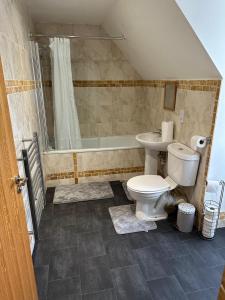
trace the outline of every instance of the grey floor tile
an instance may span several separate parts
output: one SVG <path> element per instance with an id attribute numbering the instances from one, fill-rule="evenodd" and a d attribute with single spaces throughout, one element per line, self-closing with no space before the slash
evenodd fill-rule
<path id="1" fill-rule="evenodd" d="M 165 277 L 147 282 L 153 299 L 156 300 L 187 300 L 187 298 L 180 284 L 174 275 L 169 277 Z"/>
<path id="2" fill-rule="evenodd" d="M 57 250 L 52 253 L 52 255 L 49 270 L 49 280 L 52 281 L 60 279 L 66 279 L 64 278 L 74 277 L 79 275 L 79 262 L 80 260 L 77 252 L 77 248 L 67 248 L 65 249 Z"/>
<path id="3" fill-rule="evenodd" d="M 183 242 L 180 237 L 180 232 L 176 231 L 178 230 L 175 230 L 171 231 L 162 233 L 160 232 L 156 234 L 157 236 L 157 241 L 160 243 L 173 243 L 171 242 L 177 243 L 181 243 Z"/>
<path id="4" fill-rule="evenodd" d="M 167 221 L 169 220 L 161 220 L 163 221 L 158 221 L 157 224 L 157 231 L 160 232 L 165 232 L 163 233 L 167 232 L 174 231 L 174 228 L 172 224 Z"/>
<path id="5" fill-rule="evenodd" d="M 110 270 L 107 257 L 105 256 L 98 256 L 100 257 L 95 257 L 86 259 L 82 262 L 80 268 L 81 286 L 82 292 L 83 294 L 96 292 L 99 291 L 113 288 L 113 284 Z"/>
<path id="6" fill-rule="evenodd" d="M 53 240 L 51 239 L 45 239 L 47 240 L 42 240 L 38 241 L 36 251 L 35 249 L 34 258 L 34 264 L 35 266 L 48 265 L 50 262 L 51 254 L 53 250 Z"/>
<path id="7" fill-rule="evenodd" d="M 64 216 L 68 215 L 75 214 L 76 207 L 76 203 L 69 203 L 65 204 L 54 204 L 53 207 L 53 214 L 55 217 Z"/>
<path id="8" fill-rule="evenodd" d="M 170 260 L 169 265 L 166 266 L 171 269 L 172 269 L 174 273 L 179 281 L 182 287 L 186 293 L 208 288 L 215 287 L 219 284 L 223 269 L 221 266 L 213 267 L 209 268 L 204 266 L 204 260 L 202 260 L 200 256 L 194 255 L 195 256 L 189 255 L 190 256 L 180 257 Z"/>
<path id="9" fill-rule="evenodd" d="M 208 289 L 207 289 L 199 291 L 193 293 L 187 294 L 187 298 L 190 300 L 216 300 L 218 297 L 219 290 L 216 288 L 210 288 Z"/>
<path id="10" fill-rule="evenodd" d="M 212 246 L 217 248 L 217 249 L 221 248 L 225 248 L 225 229 L 223 228 L 219 229 L 217 229 L 216 232 L 215 237 L 214 239 L 210 241 L 210 243 Z"/>
<path id="11" fill-rule="evenodd" d="M 78 277 L 74 277 L 76 278 L 71 278 L 62 280 L 58 280 L 50 282 L 49 281 L 48 290 L 48 295 L 47 299 L 50 300 L 72 300 L 72 299 L 76 300 L 81 299 L 80 278 Z"/>
<path id="12" fill-rule="evenodd" d="M 105 224 L 104 224 L 103 228 L 101 228 L 100 232 L 104 241 L 107 241 L 113 239 L 123 239 L 128 237 L 125 235 L 121 235 L 117 234 L 113 225 L 112 221 L 109 222 Z"/>
<path id="13" fill-rule="evenodd" d="M 98 232 L 90 232 L 88 233 L 82 233 L 78 235 L 78 252 L 81 258 L 82 257 L 88 257 L 101 256 L 106 254 L 105 249 L 105 248 L 101 234 Z"/>
<path id="14" fill-rule="evenodd" d="M 78 212 L 76 212 L 76 231 L 79 232 L 83 233 L 93 231 L 93 213 L 91 211 L 83 212 L 80 208 Z"/>
<path id="15" fill-rule="evenodd" d="M 70 225 L 68 226 L 64 226 L 59 228 L 54 236 L 53 241 L 53 245 L 54 249 L 60 249 L 72 247 L 77 247 L 78 243 L 78 235 L 76 231 L 76 226 Z"/>
<path id="16" fill-rule="evenodd" d="M 77 222 L 75 213 L 72 213 L 70 210 L 69 212 L 71 213 L 67 214 L 66 214 L 58 216 L 54 216 L 54 218 L 56 226 L 60 227 L 76 225 Z"/>
<path id="17" fill-rule="evenodd" d="M 69 294 L 67 295 L 58 295 L 53 298 L 55 300 L 82 300 L 82 295 L 73 294 Z M 49 299 L 50 298 L 46 299 L 49 300 Z"/>
<path id="18" fill-rule="evenodd" d="M 91 209 L 95 216 L 101 220 L 103 223 L 106 220 L 111 220 L 111 218 L 109 212 L 109 208 L 115 206 L 114 201 L 114 199 L 102 199 L 104 200 L 100 200 L 92 201 L 91 205 Z"/>
<path id="19" fill-rule="evenodd" d="M 48 220 L 52 218 L 53 218 L 53 204 L 48 204 L 44 209 L 42 213 L 41 219 L 44 220 Z"/>
<path id="20" fill-rule="evenodd" d="M 78 202 L 76 203 L 76 207 L 75 211 L 76 217 L 82 216 L 86 217 L 88 214 L 92 212 L 91 208 L 90 203 L 89 201 L 84 201 L 86 202 Z"/>
<path id="21" fill-rule="evenodd" d="M 128 235 L 132 248 L 135 249 L 152 246 L 153 245 L 157 242 L 156 237 L 157 239 L 157 236 L 150 233 L 152 232 L 145 233 L 147 232 L 139 232 L 137 233 L 132 233 Z"/>
<path id="22" fill-rule="evenodd" d="M 164 243 L 160 243 L 160 247 L 163 248 L 163 252 L 162 253 L 164 258 L 172 258 L 184 256 L 191 254 L 191 252 L 188 246 L 188 245 L 183 242 L 179 243 L 175 242 L 162 242 Z"/>
<path id="23" fill-rule="evenodd" d="M 106 251 L 109 261 L 110 268 L 124 267 L 125 266 L 132 265 L 136 263 L 137 263 L 131 247 L 129 239 L 114 239 L 105 243 Z"/>
<path id="24" fill-rule="evenodd" d="M 112 191 L 113 189 L 114 196 L 114 200 L 115 206 L 120 205 L 131 204 L 132 202 L 127 199 L 126 195 L 122 186 L 120 182 L 112 182 L 111 185 Z"/>
<path id="25" fill-rule="evenodd" d="M 170 259 L 169 253 L 166 248 L 159 245 L 155 246 L 154 246 L 137 249 L 135 251 L 136 257 L 142 271 L 146 279 L 147 280 L 151 280 L 166 276 L 172 274 L 172 271 L 166 262 L 166 259 Z"/>
<path id="26" fill-rule="evenodd" d="M 166 277 L 166 280 L 160 291 L 163 300 L 166 285 L 170 284 L 177 292 L 177 281 L 185 292 L 189 299 L 208 300 L 215 299 L 220 283 L 225 261 L 225 229 L 217 229 L 215 240 L 209 241 L 202 241 L 196 231 L 189 233 L 181 233 L 173 228 L 173 218 L 163 221 L 157 222 L 158 229 L 153 231 L 136 233 L 124 235 L 118 235 L 115 231 L 108 210 L 112 206 L 130 204 L 119 181 L 111 183 L 115 198 L 69 204 L 56 205 L 52 204 L 55 189 L 47 189 L 47 206 L 43 213 L 39 229 L 40 237 L 34 257 L 35 271 L 39 281 L 40 291 L 46 290 L 47 272 L 48 274 L 48 300 L 82 300 L 140 299 L 153 299 L 150 289 L 154 289 L 158 294 L 157 288 L 160 284 L 162 277 Z M 89 292 L 82 295 L 80 283 L 80 261 L 84 262 L 82 274 L 83 289 Z M 177 280 L 174 281 L 170 276 L 175 276 Z M 41 299 L 46 300 L 44 292 Z M 111 278 L 109 274 L 110 266 L 114 269 L 110 270 Z M 150 280 L 148 285 L 145 279 Z M 49 272 L 46 271 L 49 264 Z M 181 300 L 185 299 L 182 294 Z M 59 280 L 55 278 L 63 278 Z"/>
<path id="27" fill-rule="evenodd" d="M 138 265 L 132 265 L 134 266 L 129 266 L 127 267 L 114 269 L 112 270 L 112 274 L 114 282 L 115 289 L 117 294 L 117 299 L 120 300 L 144 300 L 148 299 L 149 300 L 153 299 L 151 296 L 150 291 L 143 275 Z"/>
<path id="28" fill-rule="evenodd" d="M 45 194 L 46 200 L 46 206 L 53 204 L 53 200 L 55 191 L 55 187 L 49 187 L 48 189 L 47 187 L 46 196 Z"/>
<path id="29" fill-rule="evenodd" d="M 35 273 L 37 285 L 39 298 L 41 300 L 45 300 L 47 295 L 48 280 L 49 272 L 49 266 L 40 266 L 35 268 Z"/>
<path id="30" fill-rule="evenodd" d="M 200 237 L 198 231 L 194 228 L 192 232 L 188 233 L 179 232 L 179 237 L 181 241 L 185 241 L 193 239 L 199 239 Z"/>
<path id="31" fill-rule="evenodd" d="M 39 227 L 39 238 L 40 240 L 47 239 L 51 239 L 55 234 L 58 228 L 57 223 L 56 225 L 56 221 L 53 217 L 52 219 L 46 220 L 41 220 Z"/>
<path id="32" fill-rule="evenodd" d="M 112 289 L 110 290 L 106 290 L 95 293 L 87 294 L 82 296 L 82 300 L 114 300 L 118 299 L 116 297 L 115 291 Z"/>
<path id="33" fill-rule="evenodd" d="M 223 256 L 217 251 L 215 251 L 215 249 L 212 244 L 208 241 L 203 240 L 199 239 L 193 239 L 195 240 L 190 240 L 185 242 L 192 254 L 192 255 L 199 254 L 201 257 L 205 262 L 204 266 L 215 266 L 223 264 L 225 261 Z"/>

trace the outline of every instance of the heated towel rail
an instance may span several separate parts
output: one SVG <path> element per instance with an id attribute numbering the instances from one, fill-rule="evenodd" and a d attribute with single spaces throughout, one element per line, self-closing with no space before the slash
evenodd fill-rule
<path id="1" fill-rule="evenodd" d="M 29 143 L 28 147 L 22 150 L 22 155 L 24 164 L 25 172 L 27 179 L 27 186 L 29 197 L 29 201 L 34 232 L 35 240 L 38 241 L 38 227 L 40 222 L 42 211 L 45 205 L 45 189 L 42 168 L 40 151 L 37 133 L 34 133 L 32 139 L 23 139 L 23 143 Z"/>

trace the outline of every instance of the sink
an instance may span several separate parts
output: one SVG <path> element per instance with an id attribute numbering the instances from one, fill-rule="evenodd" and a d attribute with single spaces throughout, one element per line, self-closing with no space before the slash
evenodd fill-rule
<path id="1" fill-rule="evenodd" d="M 136 136 L 136 140 L 146 148 L 149 148 L 150 150 L 161 151 L 167 151 L 167 148 L 170 143 L 171 145 L 171 142 L 163 142 L 162 139 L 161 135 L 157 133 L 150 132 L 148 133 L 143 133 L 139 134 Z"/>
<path id="2" fill-rule="evenodd" d="M 141 133 L 136 136 L 136 140 L 145 148 L 145 174 L 148 175 L 155 175 L 157 174 L 158 156 L 158 152 L 161 151 L 167 151 L 167 146 L 173 142 L 168 142 L 162 141 L 162 136 L 158 133 L 149 132 L 147 133 Z"/>

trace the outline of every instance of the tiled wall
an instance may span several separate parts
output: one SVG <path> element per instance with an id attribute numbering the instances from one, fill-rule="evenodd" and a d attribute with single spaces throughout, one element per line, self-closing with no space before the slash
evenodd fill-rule
<path id="1" fill-rule="evenodd" d="M 133 80 L 137 80 L 141 79 L 137 73 L 112 40 L 81 40 L 71 39 L 71 50 L 73 79 L 76 80 L 75 87 L 75 95 L 82 138 L 132 134 L 142 131 L 143 127 L 142 118 L 145 97 L 143 88 L 138 86 L 133 85 Z M 107 35 L 100 26 L 84 26 L 44 24 L 36 24 L 35 29 L 37 33 L 56 33 L 75 34 L 96 35 Z M 51 86 L 47 81 L 51 79 L 49 49 L 44 48 L 41 52 L 46 94 L 46 104 L 48 115 L 48 128 L 50 140 L 54 141 L 53 122 L 53 104 Z M 127 80 L 127 85 L 118 84 L 118 80 Z M 45 45 L 49 43 L 47 39 L 39 40 Z M 116 84 L 112 84 L 114 80 Z"/>
<path id="2" fill-rule="evenodd" d="M 208 136 L 212 139 L 219 94 L 220 81 L 206 80 L 204 81 L 177 81 L 178 88 L 177 91 L 175 111 L 163 110 L 164 89 L 163 86 L 165 82 L 163 81 L 156 81 L 154 87 L 147 87 L 146 109 L 145 112 L 148 117 L 149 122 L 148 124 L 149 128 L 155 127 L 160 128 L 162 120 L 174 120 L 174 138 L 178 141 L 187 145 L 190 146 L 190 140 L 193 135 L 197 135 Z M 185 191 L 187 194 L 190 201 L 197 207 L 199 214 L 201 214 L 205 187 L 205 181 L 207 173 L 211 145 L 208 145 L 205 149 L 201 151 L 201 160 L 196 184 L 194 188 L 186 188 Z M 184 112 L 184 122 L 180 123 L 179 114 L 182 109 Z"/>
<path id="3" fill-rule="evenodd" d="M 21 157 L 21 150 L 23 147 L 22 138 L 31 138 L 34 131 L 39 131 L 36 107 L 36 98 L 39 86 L 34 80 L 33 68 L 31 56 L 31 45 L 28 39 L 31 28 L 30 20 L 28 18 L 28 13 L 23 1 L 17 0 L 2 0 L 0 6 L 0 54 L 3 66 L 4 75 L 6 82 L 8 97 L 8 101 L 13 131 L 13 135 L 15 144 L 17 157 Z M 28 230 L 32 232 L 32 227 L 27 190 L 25 186 L 23 190 L 24 203 L 28 225 Z M 20 176 L 24 176 L 23 163 L 18 163 Z M 31 239 L 31 249 L 33 246 L 33 239 Z"/>
<path id="4" fill-rule="evenodd" d="M 193 135 L 200 135 L 212 137 L 214 126 L 219 93 L 220 81 L 206 80 L 204 81 L 176 81 L 178 87 L 177 92 L 175 111 L 163 110 L 163 102 L 165 81 L 132 81 L 132 84 L 143 88 L 145 92 L 144 107 L 141 117 L 145 126 L 146 131 L 160 127 L 163 120 L 174 120 L 174 138 L 180 142 L 190 146 L 190 140 Z M 78 178 L 80 174 L 79 182 L 120 179 L 127 177 L 134 176 L 130 171 L 126 171 L 126 168 L 134 168 L 133 171 L 143 172 L 144 160 L 142 156 L 142 163 L 137 161 L 134 156 L 135 150 L 121 150 L 77 153 Z M 185 192 L 188 196 L 189 200 L 197 207 L 199 214 L 202 209 L 205 181 L 207 171 L 210 152 L 210 144 L 201 153 L 201 159 L 196 186 L 193 188 L 186 188 Z M 52 185 L 60 183 L 65 183 L 68 179 L 60 177 L 60 173 L 57 169 L 58 174 L 51 175 L 47 170 L 48 178 L 48 184 Z M 125 81 L 115 82 L 104 82 L 105 85 L 114 84 L 122 85 L 126 86 L 129 82 Z M 182 124 L 179 117 L 180 110 L 184 110 L 184 120 Z M 73 176 L 71 173 L 67 175 L 64 169 L 63 176 Z M 112 172 L 122 173 L 119 175 L 112 176 Z M 130 176 L 120 176 L 124 171 Z M 113 159 L 114 154 L 117 158 L 117 164 Z M 127 151 L 131 151 L 132 155 L 128 155 Z M 68 171 L 71 172 L 72 162 Z M 75 182 L 70 177 L 69 182 Z M 125 168 L 119 172 L 118 168 Z M 92 82 L 92 86 L 98 83 Z M 92 172 L 92 164 L 95 171 Z M 110 174 L 106 175 L 107 169 Z M 75 82 L 77 85 L 82 83 Z M 88 82 L 82 82 L 83 85 Z M 138 152 L 142 151 L 139 148 Z M 69 154 L 64 154 L 65 157 Z"/>
<path id="5" fill-rule="evenodd" d="M 142 174 L 144 169 L 144 150 L 139 148 L 140 149 L 131 149 L 117 150 L 101 151 L 70 153 L 57 153 L 49 152 L 44 154 L 44 162 L 47 186 L 54 186 L 62 184 L 67 184 L 80 183 L 94 181 L 124 180 L 126 180 L 136 175 Z"/>

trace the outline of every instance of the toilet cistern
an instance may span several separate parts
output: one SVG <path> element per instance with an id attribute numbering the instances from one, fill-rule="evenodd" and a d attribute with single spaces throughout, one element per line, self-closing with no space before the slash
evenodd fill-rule
<path id="1" fill-rule="evenodd" d="M 158 153 L 161 151 L 165 151 L 166 153 L 168 145 L 172 143 L 174 141 L 163 141 L 161 136 L 160 133 L 154 132 L 149 132 L 147 133 L 141 133 L 136 136 L 136 140 L 145 148 L 145 172 L 144 170 L 145 175 L 156 175 L 157 173 L 157 169 Z"/>

